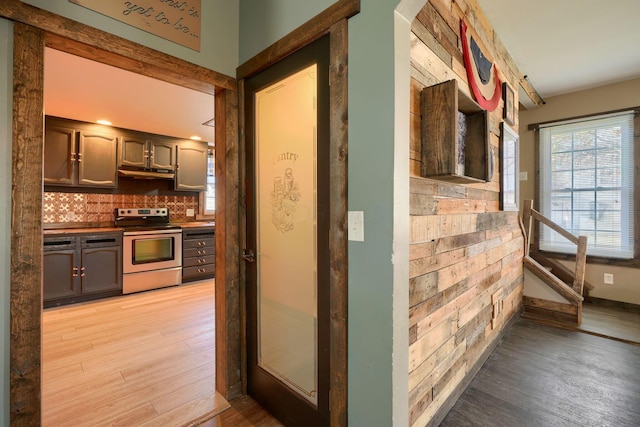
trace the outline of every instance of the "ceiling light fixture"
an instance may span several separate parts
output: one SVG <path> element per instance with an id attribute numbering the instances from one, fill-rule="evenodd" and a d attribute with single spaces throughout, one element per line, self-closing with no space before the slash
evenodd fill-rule
<path id="1" fill-rule="evenodd" d="M 193 140 L 200 141 L 202 138 L 199 136 L 191 136 L 190 139 Z"/>
<path id="2" fill-rule="evenodd" d="M 96 121 L 98 122 L 96 123 L 104 125 L 110 125 L 108 126 L 112 125 L 112 122 L 109 121 L 104 119 L 100 119 Z"/>

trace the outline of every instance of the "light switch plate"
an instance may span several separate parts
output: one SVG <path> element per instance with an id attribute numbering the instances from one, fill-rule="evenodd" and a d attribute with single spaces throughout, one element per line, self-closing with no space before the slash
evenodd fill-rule
<path id="1" fill-rule="evenodd" d="M 348 240 L 353 241 L 364 241 L 364 211 L 348 211 Z"/>
<path id="2" fill-rule="evenodd" d="M 522 181 L 527 181 L 528 179 L 528 173 L 527 171 L 523 171 L 519 173 L 519 180 Z"/>

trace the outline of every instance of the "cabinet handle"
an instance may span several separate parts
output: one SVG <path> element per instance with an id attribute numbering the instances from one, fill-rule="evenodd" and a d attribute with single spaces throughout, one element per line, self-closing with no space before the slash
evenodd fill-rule
<path id="1" fill-rule="evenodd" d="M 77 153 L 77 162 L 80 163 L 81 161 L 82 153 Z"/>
<path id="2" fill-rule="evenodd" d="M 78 277 L 78 269 L 77 267 L 73 267 L 72 270 L 72 277 Z"/>
<path id="3" fill-rule="evenodd" d="M 198 273 L 202 273 L 206 272 L 206 269 L 202 268 L 198 268 L 197 271 Z"/>
<path id="4" fill-rule="evenodd" d="M 207 254 L 206 250 L 198 250 L 197 253 L 199 255 L 205 255 Z"/>
<path id="5" fill-rule="evenodd" d="M 202 247 L 206 246 L 206 242 L 202 241 L 198 241 L 200 242 L 197 242 L 197 246 Z"/>
<path id="6" fill-rule="evenodd" d="M 80 269 L 81 273 L 80 275 L 81 277 L 85 277 L 85 267 L 81 267 Z"/>
<path id="7" fill-rule="evenodd" d="M 204 259 L 199 259 L 197 260 L 198 264 L 202 264 L 206 263 L 206 260 Z"/>

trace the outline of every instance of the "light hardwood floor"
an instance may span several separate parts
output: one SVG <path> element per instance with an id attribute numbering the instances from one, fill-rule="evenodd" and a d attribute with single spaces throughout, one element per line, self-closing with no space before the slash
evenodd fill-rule
<path id="1" fill-rule="evenodd" d="M 43 380 L 42 401 L 44 426 L 87 426 L 108 425 L 137 426 L 180 426 L 205 415 L 212 416 L 230 407 L 227 401 L 215 391 L 214 282 L 211 280 L 43 311 Z"/>

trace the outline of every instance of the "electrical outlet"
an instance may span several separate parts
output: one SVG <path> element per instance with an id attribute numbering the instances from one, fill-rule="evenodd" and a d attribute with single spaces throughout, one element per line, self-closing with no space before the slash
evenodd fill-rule
<path id="1" fill-rule="evenodd" d="M 523 171 L 519 173 L 519 180 L 522 181 L 527 181 L 528 179 L 528 173 L 527 171 Z"/>
<path id="2" fill-rule="evenodd" d="M 194 209 L 186 209 L 186 216 L 189 217 L 194 216 Z"/>
<path id="3" fill-rule="evenodd" d="M 604 273 L 604 279 L 603 277 L 604 284 L 611 285 L 615 284 L 614 283 L 614 278 L 613 274 L 609 273 Z"/>
<path id="4" fill-rule="evenodd" d="M 73 221 L 75 218 L 75 213 L 73 212 L 67 212 L 66 215 L 66 220 L 69 221 Z"/>

